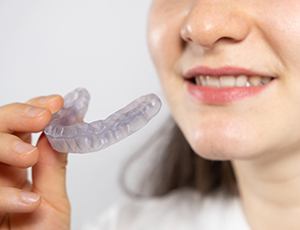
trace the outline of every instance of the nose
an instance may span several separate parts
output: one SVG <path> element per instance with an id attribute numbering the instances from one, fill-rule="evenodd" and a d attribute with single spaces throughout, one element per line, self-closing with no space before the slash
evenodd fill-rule
<path id="1" fill-rule="evenodd" d="M 186 15 L 185 20 L 181 28 L 180 35 L 183 40 L 189 43 L 195 43 L 203 47 L 210 48 L 223 41 L 239 42 L 246 38 L 249 33 L 250 29 L 250 21 L 245 12 L 243 12 L 230 1 L 225 4 L 226 1 L 218 1 L 205 0 L 201 1 L 197 1 L 190 9 Z"/>

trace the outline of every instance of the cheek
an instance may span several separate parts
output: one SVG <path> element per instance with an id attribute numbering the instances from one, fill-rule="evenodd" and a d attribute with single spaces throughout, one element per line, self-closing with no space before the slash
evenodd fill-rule
<path id="1" fill-rule="evenodd" d="M 262 9 L 268 9 L 264 13 L 255 16 L 258 18 L 258 23 L 265 34 L 266 39 L 270 46 L 278 56 L 281 60 L 284 66 L 284 71 L 283 75 L 290 71 L 292 72 L 296 70 L 298 72 L 300 68 L 300 4 L 299 0 L 289 0 L 288 3 L 283 1 L 279 1 L 273 0 L 277 3 L 275 4 L 264 5 L 267 3 L 262 2 L 259 4 L 263 4 Z"/>
<path id="2" fill-rule="evenodd" d="M 163 12 L 162 9 L 157 10 L 155 6 L 150 12 L 148 23 L 148 46 L 153 60 L 160 77 L 170 76 L 171 71 L 176 70 L 176 64 L 183 50 L 181 37 L 180 36 L 180 31 L 183 19 L 180 13 L 180 10 L 176 11 L 173 9 L 172 13 L 170 12 Z"/>
<path id="3" fill-rule="evenodd" d="M 176 110 L 178 101 L 182 98 L 182 86 L 183 80 L 179 73 L 177 66 L 183 51 L 183 43 L 180 36 L 180 32 L 182 21 L 182 17 L 179 17 L 179 14 L 172 16 L 167 16 L 163 13 L 158 13 L 155 11 L 150 14 L 148 28 L 148 45 L 152 59 L 156 69 L 165 97 L 167 101 L 172 114 L 177 114 Z"/>

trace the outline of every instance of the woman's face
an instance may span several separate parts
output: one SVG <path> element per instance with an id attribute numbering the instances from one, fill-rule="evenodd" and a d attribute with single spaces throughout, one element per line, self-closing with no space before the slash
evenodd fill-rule
<path id="1" fill-rule="evenodd" d="M 148 39 L 150 50 L 167 100 L 174 117 L 194 151 L 205 158 L 214 159 L 253 159 L 257 157 L 274 155 L 279 156 L 300 152 L 300 0 L 294 0 L 283 1 L 273 0 L 154 0 L 149 15 Z M 210 78 L 209 85 L 200 85 L 200 76 Z M 274 80 L 268 83 L 269 76 Z"/>

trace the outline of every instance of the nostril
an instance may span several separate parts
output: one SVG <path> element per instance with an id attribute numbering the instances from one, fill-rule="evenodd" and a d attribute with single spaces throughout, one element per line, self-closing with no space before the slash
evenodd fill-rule
<path id="1" fill-rule="evenodd" d="M 188 37 L 185 39 L 189 42 L 190 42 L 194 41 L 189 37 Z"/>
<path id="2" fill-rule="evenodd" d="M 220 38 L 214 43 L 223 41 L 225 43 L 234 43 L 238 41 L 233 38 L 226 36 L 225 36 Z"/>
<path id="3" fill-rule="evenodd" d="M 191 37 L 191 31 L 192 33 L 190 25 L 187 25 L 185 26 L 181 29 L 180 34 L 183 40 L 185 40 L 187 42 L 193 42 L 193 39 Z"/>

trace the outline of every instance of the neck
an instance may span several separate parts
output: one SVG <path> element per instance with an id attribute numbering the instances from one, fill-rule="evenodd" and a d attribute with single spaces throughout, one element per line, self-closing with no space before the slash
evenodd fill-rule
<path id="1" fill-rule="evenodd" d="M 300 223 L 300 153 L 295 154 L 285 155 L 281 157 L 269 159 L 259 159 L 243 161 L 239 160 L 235 160 L 232 162 L 236 174 L 243 207 L 248 220 L 252 229 L 256 230 L 267 229 L 277 230 L 278 229 L 287 229 L 291 230 L 295 229 L 299 229 Z"/>

